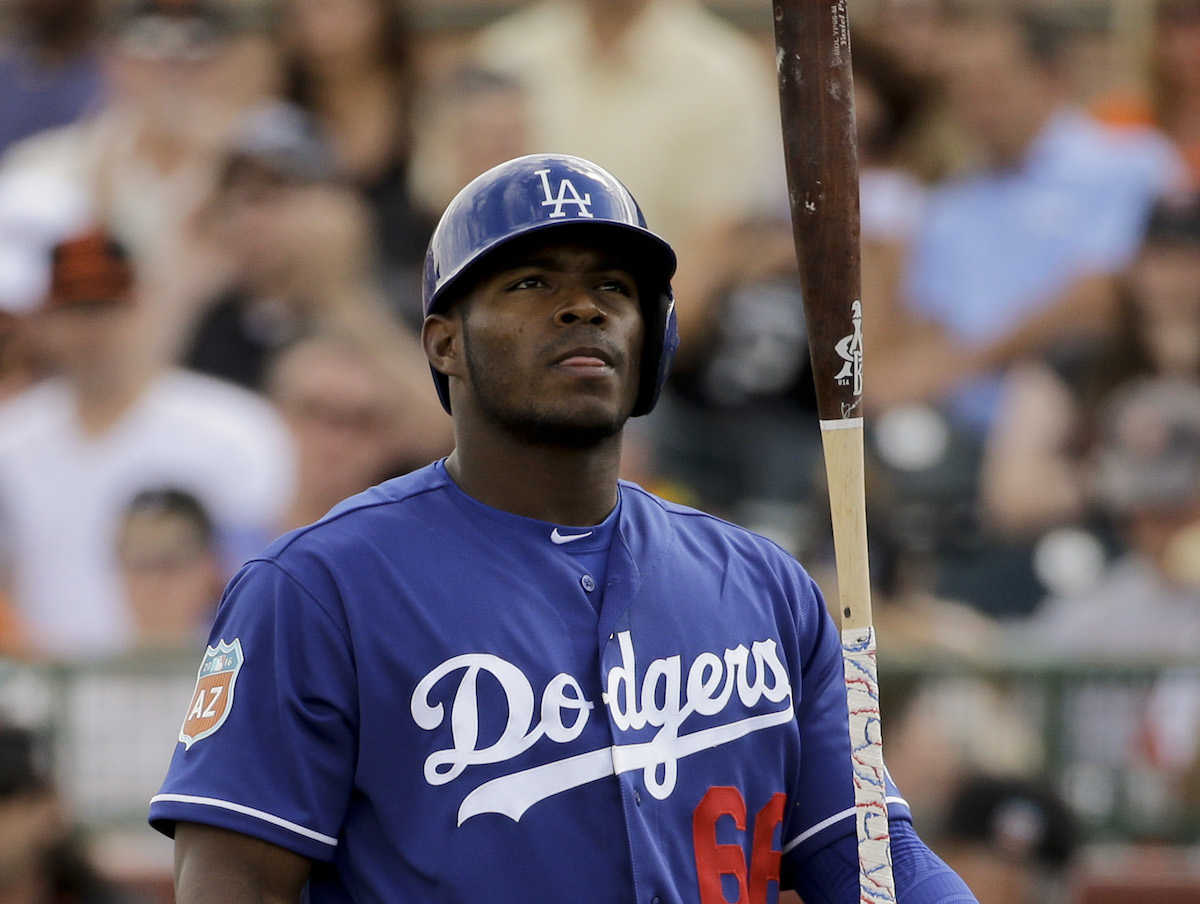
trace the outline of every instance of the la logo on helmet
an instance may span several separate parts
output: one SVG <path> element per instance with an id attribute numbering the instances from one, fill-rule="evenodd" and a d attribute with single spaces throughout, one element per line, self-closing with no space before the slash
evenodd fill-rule
<path id="1" fill-rule="evenodd" d="M 590 192 L 580 196 L 570 179 L 564 178 L 560 181 L 557 196 L 552 191 L 549 179 L 550 169 L 535 170 L 535 174 L 540 176 L 545 198 L 542 202 L 542 207 L 553 206 L 554 210 L 548 218 L 565 218 L 566 214 L 562 207 L 566 205 L 575 205 L 577 209 L 577 215 L 582 217 L 591 218 L 595 216 L 590 212 L 591 200 Z"/>

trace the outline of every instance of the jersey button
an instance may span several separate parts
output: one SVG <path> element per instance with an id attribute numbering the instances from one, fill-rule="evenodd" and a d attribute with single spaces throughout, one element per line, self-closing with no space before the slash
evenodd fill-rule
<path id="1" fill-rule="evenodd" d="M 641 802 L 641 798 L 640 791 L 635 788 L 633 794 L 635 805 L 640 806 Z"/>
<path id="2" fill-rule="evenodd" d="M 596 583 L 593 577 L 589 574 L 584 574 L 580 580 L 581 585 L 584 590 L 589 593 L 595 590 L 596 587 Z"/>

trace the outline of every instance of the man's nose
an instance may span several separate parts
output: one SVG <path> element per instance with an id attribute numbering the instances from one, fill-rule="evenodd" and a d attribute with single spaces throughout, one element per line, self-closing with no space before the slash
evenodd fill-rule
<path id="1" fill-rule="evenodd" d="M 555 312 L 555 321 L 561 325 L 567 325 L 579 322 L 585 322 L 595 325 L 602 325 L 607 319 L 607 314 L 597 302 L 592 293 L 582 287 L 572 288 L 563 302 Z"/>

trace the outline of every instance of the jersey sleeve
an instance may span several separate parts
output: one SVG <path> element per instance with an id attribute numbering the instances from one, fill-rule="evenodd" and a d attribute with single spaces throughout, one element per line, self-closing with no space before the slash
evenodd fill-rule
<path id="1" fill-rule="evenodd" d="M 840 637 L 817 586 L 804 574 L 805 585 L 801 588 L 800 631 L 801 644 L 807 636 L 812 642 L 801 652 L 802 672 L 796 715 L 799 725 L 802 749 L 800 766 L 790 794 L 791 801 L 782 839 L 785 865 L 798 870 L 808 856 L 839 838 L 856 834 L 854 789 L 852 773 L 847 702 Z M 908 805 L 887 776 L 887 801 L 890 820 L 912 820 Z"/>
<path id="2" fill-rule="evenodd" d="M 253 836 L 317 860 L 332 860 L 352 787 L 356 755 L 357 717 L 354 664 L 340 603 L 324 603 L 309 589 L 316 581 L 306 582 L 273 560 L 251 561 L 231 582 L 219 609 L 165 781 L 150 805 L 149 820 L 156 829 L 171 836 L 179 821 L 203 823 Z"/>
<path id="3" fill-rule="evenodd" d="M 977 900 L 960 877 L 923 843 L 907 820 L 894 819 L 890 821 L 892 858 L 897 904 L 978 904 Z M 815 854 L 810 859 L 796 886 L 806 904 L 837 904 L 860 900 L 859 869 L 856 838 L 844 836 Z"/>

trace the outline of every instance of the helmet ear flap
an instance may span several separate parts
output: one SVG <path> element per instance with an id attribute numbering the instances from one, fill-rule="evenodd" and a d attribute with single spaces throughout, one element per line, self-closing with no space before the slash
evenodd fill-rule
<path id="1" fill-rule="evenodd" d="M 438 371 L 430 365 L 431 372 L 439 400 L 443 408 L 447 414 L 452 414 L 449 390 L 449 380 L 448 376 Z"/>
<path id="2" fill-rule="evenodd" d="M 642 416 L 653 410 L 668 376 L 679 341 L 674 297 L 668 285 L 666 290 L 659 293 L 655 299 L 643 307 L 646 324 L 639 392 L 631 416 Z"/>

